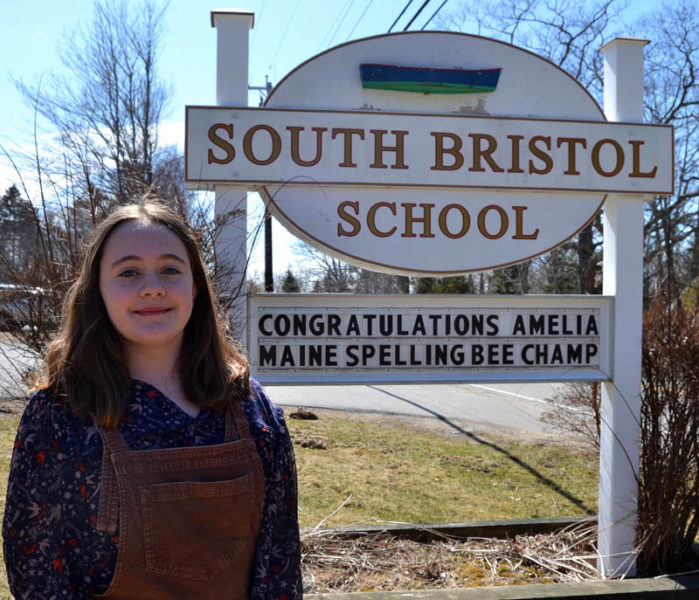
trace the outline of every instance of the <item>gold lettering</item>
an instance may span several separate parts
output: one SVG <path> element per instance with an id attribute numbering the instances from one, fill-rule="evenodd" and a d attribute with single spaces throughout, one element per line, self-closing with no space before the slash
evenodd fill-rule
<path id="1" fill-rule="evenodd" d="M 207 160 L 208 164 L 216 163 L 217 164 L 226 164 L 231 162 L 235 156 L 235 151 L 233 146 L 227 141 L 217 135 L 217 130 L 223 130 L 227 133 L 229 138 L 232 140 L 233 136 L 233 124 L 217 123 L 208 128 L 208 138 L 212 143 L 225 151 L 226 155 L 221 158 L 216 157 L 212 149 L 208 149 Z"/>
<path id="2" fill-rule="evenodd" d="M 353 142 L 353 136 L 358 135 L 360 140 L 364 140 L 364 129 L 342 128 L 333 128 L 331 135 L 333 141 L 337 135 L 342 135 L 344 138 L 344 154 L 343 161 L 337 165 L 340 167 L 357 167 L 357 164 L 353 162 L 352 156 Z"/>
<path id="3" fill-rule="evenodd" d="M 352 208 L 356 216 L 359 214 L 359 201 L 343 201 L 338 207 L 338 216 L 352 226 L 352 230 L 345 230 L 340 223 L 338 223 L 337 232 L 338 237 L 346 236 L 347 237 L 352 237 L 357 235 L 361 229 L 361 224 L 359 220 L 350 214 L 347 210 L 348 208 Z"/>
<path id="4" fill-rule="evenodd" d="M 268 165 L 275 161 L 279 156 L 281 151 L 281 139 L 277 131 L 269 125 L 261 124 L 252 127 L 246 132 L 243 141 L 243 149 L 246 157 L 251 163 L 262 166 Z M 253 138 L 258 131 L 265 131 L 269 134 L 272 144 L 269 156 L 265 159 L 261 159 L 256 157 L 253 152 L 252 145 Z"/>
<path id="5" fill-rule="evenodd" d="M 481 158 L 485 159 L 492 172 L 504 172 L 504 169 L 499 166 L 492 157 L 493 152 L 497 149 L 497 142 L 495 138 L 488 134 L 480 134 L 476 133 L 468 135 L 473 139 L 473 161 L 472 166 L 469 171 L 481 172 L 485 171 L 481 164 Z M 483 149 L 480 144 L 483 139 L 488 143 L 487 148 Z"/>
<path id="6" fill-rule="evenodd" d="M 557 147 L 560 148 L 562 144 L 567 144 L 568 148 L 568 167 L 564 174 L 569 175 L 579 175 L 580 173 L 576 168 L 576 144 L 580 144 L 584 150 L 587 146 L 586 139 L 582 138 L 557 138 Z"/>
<path id="7" fill-rule="evenodd" d="M 396 204 L 393 202 L 378 202 L 370 207 L 367 216 L 367 224 L 371 233 L 378 237 L 384 238 L 385 237 L 389 237 L 396 231 L 397 227 L 393 226 L 389 231 L 385 231 L 379 230 L 376 224 L 376 213 L 379 208 L 385 207 L 389 209 L 394 216 L 396 215 Z"/>
<path id="8" fill-rule="evenodd" d="M 529 234 L 524 234 L 523 229 L 523 213 L 529 207 L 523 206 L 513 206 L 512 208 L 515 212 L 515 227 L 516 231 L 512 238 L 518 240 L 533 239 L 537 239 L 539 232 L 539 228 L 536 228 L 534 232 Z"/>
<path id="9" fill-rule="evenodd" d="M 512 141 L 512 164 L 511 168 L 506 172 L 510 173 L 524 173 L 524 171 L 520 165 L 520 143 L 524 136 L 520 135 L 509 135 L 506 137 Z"/>
<path id="10" fill-rule="evenodd" d="M 477 221 L 478 221 L 478 229 L 481 234 L 488 239 L 498 239 L 504 236 L 509 226 L 509 220 L 505 211 L 502 207 L 495 205 L 488 205 L 482 209 L 479 213 Z M 492 235 L 486 228 L 486 221 L 487 213 L 491 211 L 497 212 L 500 218 L 500 228 L 498 232 Z"/>
<path id="11" fill-rule="evenodd" d="M 645 178 L 654 178 L 656 175 L 658 167 L 654 166 L 652 170 L 648 172 L 641 172 L 640 161 L 640 148 L 645 142 L 638 140 L 630 140 L 629 143 L 632 147 L 632 170 L 628 177 Z"/>
<path id="12" fill-rule="evenodd" d="M 391 167 L 393 169 L 408 169 L 404 162 L 404 138 L 409 133 L 408 131 L 392 130 L 391 132 L 395 137 L 396 142 L 394 146 L 385 146 L 383 143 L 383 136 L 388 130 L 369 130 L 374 136 L 374 161 L 369 168 L 380 168 L 384 169 L 388 167 L 383 162 L 383 152 L 387 151 L 391 151 L 395 153 L 396 159 L 394 163 Z"/>
<path id="13" fill-rule="evenodd" d="M 530 140 L 528 145 L 530 152 L 544 163 L 544 167 L 538 167 L 534 165 L 534 161 L 530 159 L 529 162 L 529 174 L 547 174 L 553 169 L 553 161 L 550 155 L 536 145 L 539 142 L 543 142 L 547 150 L 551 151 L 551 140 L 550 136 L 533 136 Z"/>
<path id="14" fill-rule="evenodd" d="M 401 234 L 401 237 L 407 237 L 411 238 L 416 237 L 412 230 L 413 223 L 419 222 L 423 223 L 423 232 L 419 237 L 426 238 L 430 238 L 435 237 L 431 230 L 431 209 L 436 205 L 432 204 L 422 203 L 419 205 L 423 210 L 423 218 L 417 218 L 413 216 L 413 208 L 418 205 L 411 203 L 401 203 L 401 206 L 405 208 L 405 224 L 404 233 Z"/>
<path id="15" fill-rule="evenodd" d="M 618 174 L 622 169 L 624 165 L 624 153 L 622 148 L 619 143 L 612 139 L 602 139 L 597 142 L 592 149 L 591 158 L 594 170 L 599 174 L 605 177 L 612 177 Z M 602 147 L 606 144 L 612 145 L 616 153 L 616 166 L 610 171 L 604 171 L 601 165 L 600 158 L 600 154 Z"/>
<path id="16" fill-rule="evenodd" d="M 442 132 L 430 132 L 435 139 L 435 164 L 429 169 L 434 170 L 458 170 L 464 165 L 464 158 L 460 151 L 462 147 L 462 139 L 457 135 L 452 133 Z M 445 165 L 444 158 L 445 153 L 453 156 L 453 163 L 450 165 Z M 444 148 L 444 140 L 449 138 L 452 142 L 451 148 Z"/>
<path id="17" fill-rule="evenodd" d="M 470 216 L 467 210 L 462 205 L 453 203 L 446 206 L 440 211 L 439 218 L 439 230 L 447 237 L 454 239 L 462 237 L 467 233 L 470 227 Z M 461 213 L 462 221 L 461 229 L 457 232 L 453 234 L 448 228 L 447 223 L 448 213 L 453 209 L 455 209 Z"/>
<path id="18" fill-rule="evenodd" d="M 300 137 L 299 133 L 306 128 L 299 126 L 288 126 L 285 128 L 291 132 L 291 158 L 297 165 L 307 167 L 316 165 L 322 159 L 322 134 L 328 129 L 324 127 L 314 127 L 310 128 L 316 133 L 316 144 L 315 157 L 310 160 L 304 160 L 300 158 Z"/>

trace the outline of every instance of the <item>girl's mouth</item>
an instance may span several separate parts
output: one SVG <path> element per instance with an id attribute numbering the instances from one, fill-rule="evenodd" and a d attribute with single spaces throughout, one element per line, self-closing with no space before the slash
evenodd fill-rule
<path id="1" fill-rule="evenodd" d="M 152 316 L 164 314 L 171 309 L 164 307 L 154 307 L 152 308 L 147 308 L 141 309 L 134 311 L 136 314 L 144 316 Z"/>

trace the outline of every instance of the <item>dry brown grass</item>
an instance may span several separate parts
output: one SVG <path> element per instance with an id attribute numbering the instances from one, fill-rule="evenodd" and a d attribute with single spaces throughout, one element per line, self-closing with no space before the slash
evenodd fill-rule
<path id="1" fill-rule="evenodd" d="M 596 556 L 594 549 L 595 527 L 589 523 L 553 534 L 525 535 L 506 540 L 475 538 L 460 540 L 441 535 L 429 544 L 394 536 L 387 532 L 349 538 L 329 530 L 311 530 L 302 536 L 303 567 L 305 593 L 438 589 L 564 582 L 599 579 L 600 575 L 595 566 Z"/>

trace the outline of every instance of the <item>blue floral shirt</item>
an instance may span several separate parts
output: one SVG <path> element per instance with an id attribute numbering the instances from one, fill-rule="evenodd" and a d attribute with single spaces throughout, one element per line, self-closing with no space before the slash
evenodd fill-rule
<path id="1" fill-rule="evenodd" d="M 20 422 L 13 452 L 3 525 L 4 554 L 10 588 L 15 598 L 25 600 L 91 599 L 107 590 L 115 569 L 119 537 L 96 529 L 101 477 L 102 443 L 99 433 L 91 420 L 79 419 L 61 405 L 49 391 L 39 390 L 32 395 Z M 251 395 L 242 404 L 261 458 L 265 477 L 265 499 L 254 567 L 250 600 L 293 600 L 302 598 L 299 534 L 297 516 L 297 482 L 292 445 L 281 409 L 274 406 L 256 381 L 251 380 Z M 207 445 L 224 442 L 225 418 L 203 408 L 196 417 L 189 416 L 151 385 L 134 379 L 131 386 L 128 409 L 118 428 L 132 450 L 144 450 Z"/>

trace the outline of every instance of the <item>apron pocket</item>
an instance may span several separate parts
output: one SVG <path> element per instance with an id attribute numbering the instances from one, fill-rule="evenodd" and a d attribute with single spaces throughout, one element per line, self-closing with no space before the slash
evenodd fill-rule
<path id="1" fill-rule="evenodd" d="M 140 490 L 144 532 L 146 571 L 160 574 L 205 581 L 235 564 L 237 558 L 244 556 L 250 547 L 254 547 L 256 540 L 251 539 L 250 517 L 252 502 L 252 493 L 250 475 L 245 475 L 233 480 L 214 482 L 179 482 L 142 486 Z"/>

